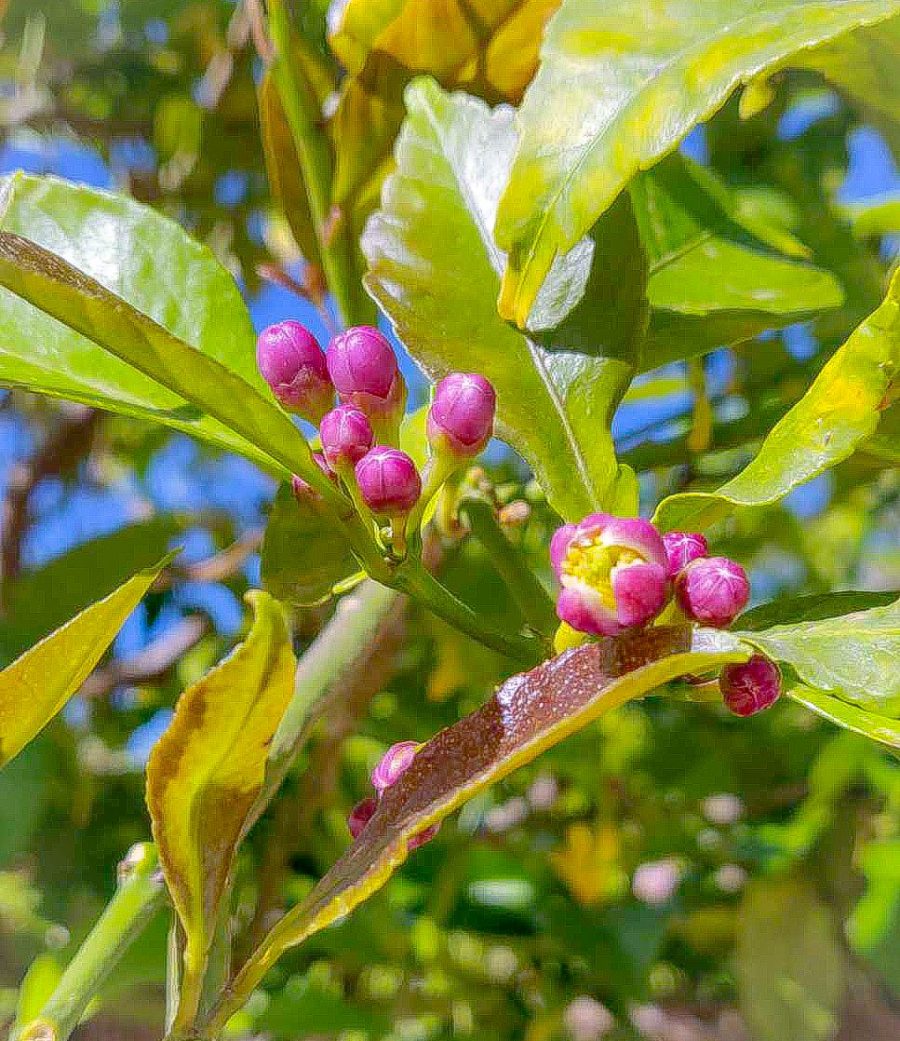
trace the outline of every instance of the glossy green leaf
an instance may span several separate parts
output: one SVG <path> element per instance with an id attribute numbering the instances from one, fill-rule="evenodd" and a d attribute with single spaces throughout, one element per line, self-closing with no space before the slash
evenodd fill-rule
<path id="1" fill-rule="evenodd" d="M 757 606 L 743 613 L 734 623 L 734 628 L 744 631 L 759 631 L 777 625 L 827 619 L 894 603 L 900 595 L 898 591 L 856 591 L 846 590 L 832 593 L 780 598 L 774 601 Z"/>
<path id="2" fill-rule="evenodd" d="M 791 698 L 827 720 L 843 728 L 853 731 L 900 752 L 900 721 L 851 704 L 827 692 L 802 684 L 798 684 L 788 688 L 787 693 Z"/>
<path id="3" fill-rule="evenodd" d="M 264 588 L 278 599 L 297 605 L 311 605 L 329 596 L 333 587 L 360 568 L 346 539 L 320 504 L 309 496 L 300 501 L 294 496 L 290 485 L 283 484 L 279 489 L 269 518 L 261 551 L 261 577 Z"/>
<path id="4" fill-rule="evenodd" d="M 765 439 L 756 456 L 744 470 L 713 493 L 693 492 L 672 495 L 659 504 L 653 521 L 664 530 L 693 530 L 711 525 L 739 507 L 767 505 L 779 500 L 795 487 L 845 459 L 876 430 L 888 390 L 900 370 L 900 272 L 894 276 L 885 302 L 856 329 L 843 346 L 831 357 L 801 400 L 780 420 Z"/>
<path id="5" fill-rule="evenodd" d="M 254 338 L 247 311 L 230 276 L 203 247 L 189 239 L 180 228 L 152 210 L 124 198 L 46 178 L 16 174 L 5 182 L 0 229 L 0 285 L 5 287 L 0 328 L 0 382 L 162 422 L 249 457 L 264 468 L 282 475 L 315 469 L 302 435 L 275 403 L 254 365 Z"/>
<path id="6" fill-rule="evenodd" d="M 631 377 L 636 343 L 644 318 L 643 295 L 625 278 L 627 310 L 617 316 L 615 294 L 607 276 L 603 312 L 594 322 L 596 341 L 590 354 L 584 349 L 555 350 L 510 328 L 497 316 L 495 302 L 503 260 L 490 235 L 496 203 L 505 180 L 515 140 L 511 109 L 491 110 L 475 98 L 446 94 L 431 80 L 420 80 L 406 92 L 409 116 L 397 144 L 398 171 L 385 184 L 382 209 L 369 221 L 362 245 L 370 266 L 365 282 L 394 325 L 399 336 L 429 376 L 436 379 L 454 369 L 484 372 L 498 390 L 498 432 L 529 462 L 556 510 L 571 520 L 599 507 L 612 508 L 621 495 L 622 513 L 634 508 L 632 478 L 618 469 L 608 426 L 610 413 Z M 629 257 L 641 250 L 634 233 L 619 243 L 625 268 L 642 265 Z M 574 342 L 584 341 L 583 321 L 574 311 L 571 318 Z M 615 340 L 605 345 L 603 338 L 611 329 Z"/>
<path id="7" fill-rule="evenodd" d="M 665 159 L 649 173 L 636 176 L 629 190 L 649 263 L 648 294 L 652 308 L 651 321 L 642 357 L 643 370 L 751 338 L 766 329 L 782 327 L 841 304 L 842 291 L 832 275 L 810 265 L 779 255 L 759 236 L 767 231 L 758 221 L 748 228 L 726 188 L 710 173 L 677 154 Z"/>
<path id="8" fill-rule="evenodd" d="M 826 1041 L 834 1035 L 846 987 L 845 961 L 829 909 L 821 903 L 812 885 L 806 881 L 784 880 L 753 883 L 745 892 L 737 922 L 736 971 L 741 1012 L 755 1039 L 762 1041 Z"/>
<path id="9" fill-rule="evenodd" d="M 520 108 L 521 139 L 508 186 L 498 210 L 497 241 L 509 255 L 500 301 L 501 314 L 523 325 L 555 257 L 573 248 L 639 170 L 648 168 L 669 152 L 697 125 L 719 109 L 736 87 L 802 49 L 821 44 L 857 26 L 885 18 L 896 11 L 895 0 L 715 0 L 704 2 L 626 0 L 612 6 L 597 0 L 565 0 L 548 25 L 541 53 L 541 66 Z"/>
<path id="10" fill-rule="evenodd" d="M 772 627 L 762 631 L 745 632 L 737 630 L 733 635 L 757 647 L 770 657 L 791 667 L 805 684 L 823 691 L 830 692 L 845 700 L 887 716 L 896 717 L 900 712 L 900 670 L 896 667 L 900 658 L 900 598 L 891 604 L 841 616 Z"/>
<path id="11" fill-rule="evenodd" d="M 440 733 L 424 745 L 403 777 L 383 795 L 375 815 L 360 837 L 300 905 L 292 910 L 276 925 L 263 945 L 268 965 L 284 948 L 296 945 L 344 915 L 381 887 L 407 857 L 407 841 L 432 824 L 437 823 L 472 797 L 607 712 L 686 673 L 708 671 L 730 661 L 745 661 L 746 654 L 729 641 L 723 650 L 717 633 L 660 627 L 637 635 L 608 639 L 567 652 L 525 674 L 509 678 L 481 709 Z"/>
<path id="12" fill-rule="evenodd" d="M 4 765 L 38 734 L 80 688 L 111 644 L 123 624 L 171 557 L 167 557 L 151 568 L 139 572 L 107 597 L 93 604 L 35 645 L 0 673 L 0 766 Z"/>
<path id="13" fill-rule="evenodd" d="M 281 606 L 264 592 L 255 591 L 246 595 L 256 615 L 247 638 L 234 652 L 180 697 L 172 723 L 154 748 L 147 766 L 147 802 L 166 882 L 185 933 L 184 971 L 179 1012 L 182 1028 L 193 1017 L 220 907 L 239 844 L 264 781 L 268 747 L 292 695 L 295 661 Z"/>

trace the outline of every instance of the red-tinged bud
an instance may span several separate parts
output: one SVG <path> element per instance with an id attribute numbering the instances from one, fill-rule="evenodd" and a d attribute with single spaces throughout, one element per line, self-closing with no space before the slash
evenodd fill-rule
<path id="1" fill-rule="evenodd" d="M 412 459 L 400 450 L 384 446 L 375 446 L 356 464 L 355 475 L 360 494 L 365 503 L 374 514 L 394 519 L 406 515 L 418 501 L 422 490 L 421 478 Z"/>
<path id="2" fill-rule="evenodd" d="M 437 384 L 427 420 L 428 439 L 436 451 L 445 450 L 460 460 L 472 458 L 482 451 L 492 436 L 496 402 L 496 395 L 492 384 L 484 377 L 478 374 L 451 373 Z"/>
<path id="3" fill-rule="evenodd" d="M 348 817 L 348 828 L 353 839 L 358 838 L 375 813 L 377 808 L 377 800 L 373 797 L 368 797 L 355 806 Z"/>
<path id="4" fill-rule="evenodd" d="M 318 492 L 304 479 L 297 475 L 292 475 L 292 491 L 297 501 L 302 502 L 311 498 L 317 499 L 321 498 Z M 324 456 L 318 452 L 312 452 L 312 458 L 321 471 L 331 480 L 335 481 L 335 475 L 328 465 Z"/>
<path id="5" fill-rule="evenodd" d="M 638 518 L 621 518 L 596 512 L 577 524 L 566 524 L 554 534 L 550 548 L 551 562 L 562 586 L 557 602 L 557 612 L 561 620 L 577 631 L 597 635 L 613 635 L 645 625 L 660 613 L 665 604 L 667 592 L 667 559 L 661 537 L 651 523 Z"/>
<path id="6" fill-rule="evenodd" d="M 423 831 L 409 839 L 407 845 L 408 851 L 411 852 L 433 839 L 440 830 L 440 824 L 434 824 L 424 829 Z"/>
<path id="7" fill-rule="evenodd" d="M 409 767 L 421 745 L 413 741 L 403 741 L 391 746 L 379 762 L 371 776 L 371 780 L 376 792 L 380 795 L 397 781 Z"/>
<path id="8" fill-rule="evenodd" d="M 297 321 L 288 320 L 267 327 L 258 337 L 256 354 L 259 371 L 283 407 L 316 424 L 334 402 L 334 388 L 328 373 L 326 358 L 313 335 Z"/>
<path id="9" fill-rule="evenodd" d="M 665 533 L 662 537 L 667 556 L 669 577 L 673 578 L 692 561 L 707 556 L 708 550 L 708 544 L 706 539 L 702 534 L 673 531 Z"/>
<path id="10" fill-rule="evenodd" d="M 726 705 L 731 712 L 742 717 L 750 716 L 771 706 L 781 694 L 781 674 L 777 665 L 763 655 L 755 654 L 745 663 L 726 665 L 721 671 L 719 685 Z"/>
<path id="11" fill-rule="evenodd" d="M 354 466 L 373 446 L 373 431 L 367 416 L 360 410 L 350 405 L 341 405 L 326 414 L 320 423 L 320 437 L 325 458 L 333 470 L 340 471 L 344 468 Z"/>
<path id="12" fill-rule="evenodd" d="M 697 622 L 719 628 L 727 627 L 743 609 L 749 600 L 750 588 L 746 573 L 740 565 L 730 559 L 721 557 L 695 559 L 679 572 L 675 580 L 675 594 L 679 606 L 687 617 Z"/>

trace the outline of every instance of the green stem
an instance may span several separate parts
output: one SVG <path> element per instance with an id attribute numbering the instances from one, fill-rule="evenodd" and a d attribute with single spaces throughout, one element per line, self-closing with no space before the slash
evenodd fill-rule
<path id="1" fill-rule="evenodd" d="M 311 93 L 297 80 L 291 59 L 291 31 L 289 19 L 283 0 L 268 0 L 268 28 L 276 54 L 271 71 L 294 143 L 301 169 L 327 284 L 345 321 L 351 318 L 351 298 L 348 272 L 341 256 L 335 249 L 327 228 L 331 205 L 332 159 L 329 143 L 318 124 L 321 117 Z"/>
<path id="2" fill-rule="evenodd" d="M 470 496 L 461 501 L 458 512 L 467 522 L 472 532 L 481 543 L 507 587 L 513 599 L 529 626 L 550 640 L 560 624 L 550 595 L 523 558 L 517 547 L 513 545 L 500 528 L 494 509 L 488 501 L 480 497 Z"/>
<path id="3" fill-rule="evenodd" d="M 396 586 L 421 602 L 436 614 L 456 628 L 492 649 L 510 658 L 525 667 L 532 667 L 545 657 L 541 641 L 532 635 L 502 633 L 486 627 L 484 620 L 467 605 L 458 599 L 418 562 L 411 560 L 397 571 Z"/>
<path id="4" fill-rule="evenodd" d="M 130 853 L 125 865 L 127 872 L 106 909 L 69 964 L 38 1017 L 19 1031 L 16 1041 L 65 1041 L 78 1025 L 89 1003 L 100 989 L 123 954 L 165 902 L 165 889 L 160 872 L 155 847 L 149 843 L 142 843 Z"/>

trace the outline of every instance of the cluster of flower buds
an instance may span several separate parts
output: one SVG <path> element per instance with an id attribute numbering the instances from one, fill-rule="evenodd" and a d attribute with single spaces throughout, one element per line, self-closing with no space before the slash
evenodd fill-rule
<path id="1" fill-rule="evenodd" d="M 376 794 L 363 800 L 355 806 L 348 817 L 348 828 L 353 839 L 358 837 L 375 814 L 379 801 L 388 789 L 394 785 L 412 764 L 413 760 L 421 745 L 410 740 L 393 744 L 378 763 L 371 776 L 371 781 Z M 438 832 L 440 825 L 436 824 L 428 827 L 408 841 L 408 850 L 412 851 L 432 839 Z"/>
<path id="2" fill-rule="evenodd" d="M 679 613 L 692 622 L 720 628 L 728 627 L 748 603 L 750 588 L 744 568 L 726 557 L 709 557 L 706 539 L 699 533 L 671 532 L 662 535 L 646 520 L 592 513 L 577 524 L 566 524 L 556 531 L 550 545 L 551 562 L 560 584 L 556 613 L 571 630 L 595 636 L 613 636 L 648 625 L 660 616 L 673 594 Z M 758 654 L 745 663 L 725 668 L 719 682 L 727 706 L 739 715 L 748 715 L 772 705 L 780 693 L 780 675 L 776 665 Z"/>
<path id="3" fill-rule="evenodd" d="M 350 495 L 379 521 L 389 522 L 394 551 L 405 545 L 406 526 L 418 520 L 425 506 L 450 474 L 481 451 L 492 436 L 496 399 L 493 387 L 482 375 L 451 373 L 436 385 L 427 420 L 427 432 L 431 453 L 424 481 L 411 457 L 397 447 L 408 392 L 390 342 L 376 329 L 364 326 L 351 328 L 333 338 L 324 353 L 310 332 L 297 322 L 285 321 L 264 329 L 257 343 L 258 368 L 281 405 L 318 426 L 323 452 L 315 458 L 324 471 L 344 485 Z M 296 477 L 293 486 L 298 497 L 309 493 L 309 484 Z"/>

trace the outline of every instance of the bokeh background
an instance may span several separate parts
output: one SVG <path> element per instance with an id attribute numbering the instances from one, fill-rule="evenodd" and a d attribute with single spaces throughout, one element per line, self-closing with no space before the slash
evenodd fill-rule
<path id="1" fill-rule="evenodd" d="M 738 721 L 711 707 L 650 700 L 610 716 L 474 801 L 349 921 L 316 937 L 271 974 L 234 1029 L 280 1039 L 599 1039 L 880 1041 L 900 1037 L 900 777 L 888 754 L 789 705 L 750 721 Z M 148 836 L 142 769 L 179 693 L 231 646 L 245 624 L 241 594 L 258 582 L 258 546 L 274 484 L 250 464 L 157 428 L 17 392 L 0 391 L 0 551 L 3 615 L 0 650 L 4 662 L 169 545 L 184 547 L 172 583 L 148 596 L 116 640 L 114 654 L 52 726 L 0 775 L 0 1024 L 50 986 L 116 884 L 115 864 L 132 843 Z M 255 88 L 260 72 L 246 8 L 227 0 L 13 0 L 0 6 L 0 174 L 22 168 L 129 193 L 174 217 L 214 249 L 242 286 L 257 328 L 293 316 L 328 338 L 319 313 L 298 294 L 260 275 L 268 264 L 298 278 L 303 266 L 272 203 L 259 137 Z M 781 414 L 821 364 L 821 353 L 877 304 L 881 271 L 899 249 L 900 175 L 886 140 L 821 83 L 800 77 L 767 110 L 742 125 L 733 104 L 684 143 L 684 151 L 731 180 L 764 181 L 787 163 L 813 194 L 806 230 L 819 203 L 844 219 L 838 251 L 851 278 L 847 304 L 832 324 L 795 326 L 746 346 L 707 356 L 702 407 L 709 410 L 713 441 L 683 456 L 698 417 L 698 388 L 683 365 L 648 374 L 618 412 L 615 430 L 621 451 L 640 468 L 647 501 L 687 471 L 726 475 L 757 432 L 746 416 Z M 367 689 L 350 690 L 343 709 L 325 722 L 308 752 L 308 772 L 288 784 L 244 851 L 236 889 L 235 926 L 249 944 L 272 912 L 303 895 L 348 842 L 344 820 L 381 751 L 395 739 L 424 739 L 479 705 L 500 673 L 497 659 L 424 616 L 407 616 L 405 641 L 378 649 Z M 898 479 L 888 472 L 873 482 L 863 458 L 798 489 L 780 508 L 742 520 L 723 548 L 748 565 L 758 603 L 787 592 L 900 587 Z M 119 969 L 79 1038 L 155 1038 L 161 1017 L 167 922 L 161 915 Z M 553 520 L 516 460 L 495 445 L 487 456 L 495 479 L 534 508 L 520 536 L 538 564 Z M 468 595 L 489 605 L 497 587 L 463 558 L 454 565 Z M 763 981 L 779 977 L 781 958 L 804 985 L 771 1001 Z M 412 363 L 402 355 L 414 402 L 428 391 Z M 300 639 L 313 635 L 323 616 L 313 610 L 299 619 Z M 309 18 L 327 5 L 309 0 Z"/>

